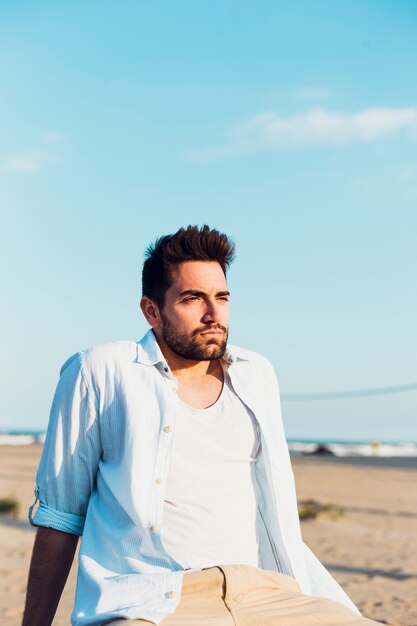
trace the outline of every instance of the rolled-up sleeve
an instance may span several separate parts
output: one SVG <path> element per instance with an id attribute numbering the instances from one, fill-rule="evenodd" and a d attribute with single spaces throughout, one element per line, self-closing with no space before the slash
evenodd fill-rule
<path id="1" fill-rule="evenodd" d="M 78 535 L 82 535 L 89 498 L 94 488 L 98 466 L 101 455 L 100 427 L 98 406 L 89 373 L 85 365 L 84 353 L 80 352 L 72 356 L 62 367 L 59 381 L 54 397 L 43 451 L 37 474 L 35 491 L 39 506 L 34 517 L 30 508 L 29 519 L 34 526 L 44 526 Z"/>

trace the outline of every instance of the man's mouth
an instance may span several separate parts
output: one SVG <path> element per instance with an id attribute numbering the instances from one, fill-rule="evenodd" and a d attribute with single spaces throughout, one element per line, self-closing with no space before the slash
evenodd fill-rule
<path id="1" fill-rule="evenodd" d="M 218 325 L 220 326 L 215 327 L 199 329 L 196 329 L 193 334 L 194 336 L 198 335 L 203 336 L 217 336 L 224 335 L 227 333 L 227 329 L 225 327 Z"/>
<path id="2" fill-rule="evenodd" d="M 222 336 L 226 333 L 226 329 L 218 328 L 208 328 L 199 332 L 199 335 L 201 335 L 201 337 L 218 337 Z"/>

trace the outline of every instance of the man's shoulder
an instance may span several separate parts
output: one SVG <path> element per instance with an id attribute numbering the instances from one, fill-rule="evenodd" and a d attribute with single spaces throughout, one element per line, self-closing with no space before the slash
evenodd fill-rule
<path id="1" fill-rule="evenodd" d="M 228 345 L 228 361 L 232 378 L 236 375 L 236 379 L 241 379 L 243 384 L 252 385 L 254 384 L 259 388 L 271 389 L 276 388 L 278 391 L 278 385 L 277 376 L 274 367 L 268 358 L 261 354 L 251 350 L 232 345 Z"/>
<path id="2" fill-rule="evenodd" d="M 136 361 L 137 355 L 137 342 L 125 340 L 127 341 L 119 341 L 108 343 L 95 345 L 83 351 L 83 356 L 87 364 L 91 366 L 98 366 L 102 364 L 110 365 L 119 363 Z"/>
<path id="3" fill-rule="evenodd" d="M 79 351 L 66 360 L 61 369 L 61 373 L 69 367 L 78 363 L 81 368 L 86 367 L 90 370 L 94 370 L 111 367 L 116 365 L 135 361 L 137 356 L 137 342 L 133 341 L 118 341 L 114 342 L 99 344 Z"/>
<path id="4" fill-rule="evenodd" d="M 268 358 L 261 354 L 257 352 L 238 346 L 232 345 L 228 345 L 228 356 L 230 361 L 235 363 L 246 362 L 250 365 L 271 368 L 272 366 Z"/>

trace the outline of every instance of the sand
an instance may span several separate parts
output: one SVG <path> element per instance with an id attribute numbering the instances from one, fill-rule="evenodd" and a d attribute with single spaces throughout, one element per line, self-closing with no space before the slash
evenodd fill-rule
<path id="1" fill-rule="evenodd" d="M 334 503 L 344 509 L 344 515 L 336 519 L 323 516 L 301 523 L 304 539 L 344 588 L 365 615 L 375 620 L 394 626 L 417 626 L 417 468 L 415 462 L 409 462 L 407 467 L 396 467 L 397 463 L 373 463 L 312 457 L 295 457 L 293 461 L 299 500 L 312 498 L 323 504 Z M 0 620 L 1 626 L 15 626 L 20 624 L 29 563 L 35 532 L 26 521 L 27 508 L 33 500 L 34 477 L 42 446 L 0 446 L 0 497 L 11 495 L 18 497 L 23 507 L 17 520 L 0 514 L 1 547 L 0 552 Z M 76 564 L 72 570 L 54 622 L 54 626 L 69 626 L 75 586 Z"/>

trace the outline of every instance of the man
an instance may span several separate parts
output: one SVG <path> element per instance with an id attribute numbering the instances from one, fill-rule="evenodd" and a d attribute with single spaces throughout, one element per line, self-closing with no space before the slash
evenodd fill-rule
<path id="1" fill-rule="evenodd" d="M 122 342 L 96 347 L 76 354 L 64 364 L 53 403 L 44 449 L 37 476 L 36 497 L 40 504 L 32 522 L 39 526 L 30 569 L 24 626 L 47 626 L 51 623 L 74 556 L 78 536 L 82 534 L 73 626 L 140 624 L 235 626 L 278 624 L 285 626 L 340 625 L 349 626 L 375 623 L 361 617 L 347 596 L 301 541 L 293 477 L 281 422 L 278 387 L 269 361 L 252 352 L 227 345 L 229 304 L 226 272 L 235 251 L 228 237 L 213 229 L 190 227 L 161 238 L 148 249 L 143 271 L 142 311 L 151 328 L 140 342 Z"/>

